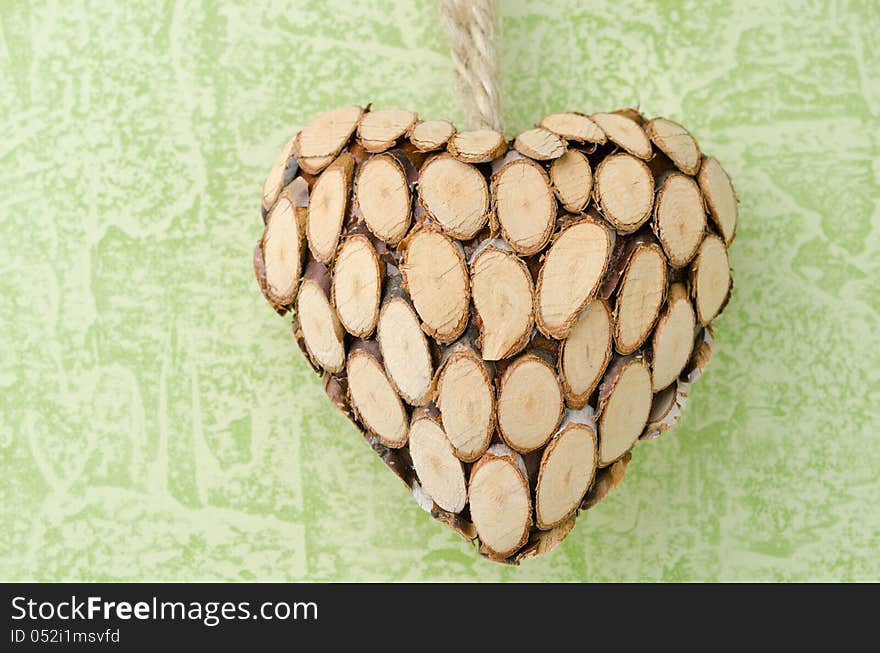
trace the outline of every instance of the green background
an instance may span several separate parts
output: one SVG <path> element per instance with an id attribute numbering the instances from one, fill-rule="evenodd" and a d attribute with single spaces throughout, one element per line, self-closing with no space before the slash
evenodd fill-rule
<path id="1" fill-rule="evenodd" d="M 547 112 L 607 110 L 630 105 L 683 122 L 730 171 L 741 200 L 741 223 L 731 252 L 736 288 L 729 308 L 717 322 L 715 356 L 677 429 L 637 449 L 623 486 L 582 518 L 562 548 L 513 569 L 488 563 L 421 511 L 343 416 L 330 406 L 291 338 L 289 323 L 268 309 L 253 279 L 250 253 L 260 233 L 260 184 L 283 142 L 313 114 L 352 102 L 415 109 L 423 118 L 456 117 L 451 66 L 432 1 L 306 2 L 3 2 L 0 18 L 0 578 L 11 580 L 815 580 L 880 578 L 880 355 L 880 218 L 880 5 L 876 2 L 501 2 L 504 110 L 508 134 L 527 128 Z"/>

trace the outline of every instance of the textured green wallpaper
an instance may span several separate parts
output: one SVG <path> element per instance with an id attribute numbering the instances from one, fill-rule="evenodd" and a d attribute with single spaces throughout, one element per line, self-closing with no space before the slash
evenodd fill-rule
<path id="1" fill-rule="evenodd" d="M 562 547 L 547 557 L 510 569 L 481 560 L 448 530 L 428 518 L 326 397 L 291 339 L 289 324 L 268 309 L 253 280 L 250 254 L 261 229 L 259 198 L 262 180 L 283 142 L 317 111 L 350 102 L 412 108 L 425 117 L 453 117 L 452 71 L 431 1 L 305 2 L 0 2 L 0 556 L 0 578 L 8 580 L 880 580 L 880 237 L 880 6 L 875 2 L 501 2 L 505 109 L 509 134 L 527 127 L 548 111 L 602 110 L 632 105 L 683 122 L 730 171 L 741 199 L 741 224 L 731 253 L 736 285 L 732 302 L 716 326 L 716 354 L 677 429 L 637 449 L 623 486 L 582 518 Z"/>

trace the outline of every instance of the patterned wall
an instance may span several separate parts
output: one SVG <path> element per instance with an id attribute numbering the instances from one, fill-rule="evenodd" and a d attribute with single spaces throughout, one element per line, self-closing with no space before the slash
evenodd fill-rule
<path id="1" fill-rule="evenodd" d="M 305 2 L 9 2 L 0 4 L 0 556 L 0 579 L 69 580 L 800 580 L 880 578 L 880 354 L 880 238 L 880 9 L 876 2 L 661 2 L 613 1 L 501 2 L 505 109 L 509 133 L 522 130 L 550 111 L 611 109 L 632 104 L 682 122 L 728 167 L 741 197 L 741 224 L 731 253 L 736 286 L 732 303 L 717 324 L 716 354 L 676 430 L 639 447 L 621 490 L 583 517 L 559 551 L 514 570 L 485 562 L 422 512 L 349 424 L 329 403 L 292 342 L 288 323 L 268 310 L 253 280 L 249 257 L 259 233 L 259 186 L 280 145 L 321 109 L 352 102 L 412 108 L 425 117 L 453 117 L 452 71 L 431 1 Z"/>

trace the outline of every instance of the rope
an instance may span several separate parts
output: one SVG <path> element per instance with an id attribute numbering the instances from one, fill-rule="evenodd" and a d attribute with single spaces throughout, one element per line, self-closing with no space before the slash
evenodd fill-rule
<path id="1" fill-rule="evenodd" d="M 456 75 L 458 98 L 465 116 L 468 128 L 502 130 L 498 61 L 496 57 L 493 0 L 439 0 L 441 19 L 450 47 Z"/>

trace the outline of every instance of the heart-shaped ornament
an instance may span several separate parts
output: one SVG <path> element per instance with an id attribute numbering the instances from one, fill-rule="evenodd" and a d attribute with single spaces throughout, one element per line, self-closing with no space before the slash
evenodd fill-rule
<path id="1" fill-rule="evenodd" d="M 656 436 L 673 425 L 711 352 L 711 322 L 725 306 L 732 286 L 727 251 L 736 231 L 737 202 L 731 182 L 716 159 L 703 155 L 689 131 L 663 117 L 647 121 L 633 109 L 589 115 L 566 113 L 551 114 L 509 143 L 496 131 L 459 131 L 448 121 L 419 121 L 414 112 L 351 107 L 333 110 L 315 118 L 287 144 L 264 182 L 262 199 L 265 229 L 253 256 L 256 275 L 265 298 L 281 315 L 292 310 L 294 336 L 311 365 L 322 375 L 327 395 L 352 421 L 425 510 L 479 547 L 491 559 L 514 562 L 552 550 L 569 532 L 579 511 L 595 505 L 621 482 L 635 442 Z"/>

